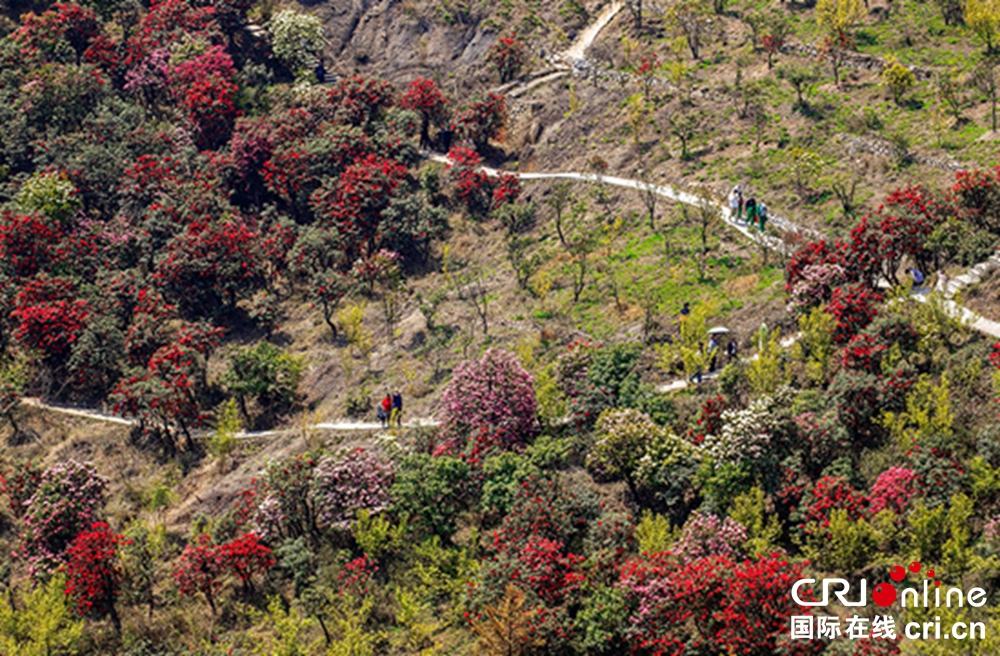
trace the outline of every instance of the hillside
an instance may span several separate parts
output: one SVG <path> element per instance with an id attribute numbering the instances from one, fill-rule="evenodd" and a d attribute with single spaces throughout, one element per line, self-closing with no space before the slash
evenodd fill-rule
<path id="1" fill-rule="evenodd" d="M 57 3 L 0 1 L 0 554 L 0 655 L 368 654 L 995 654 L 1000 452 L 998 432 L 1000 178 L 995 117 L 1000 77 L 1000 9 L 988 0 L 760 2 L 397 1 L 285 4 L 247 0 Z M 967 604 L 905 604 L 924 578 Z M 862 603 L 808 604 L 826 594 L 823 581 L 846 580 Z M 767 202 L 767 222 L 746 219 L 750 204 L 731 206 L 737 184 L 743 201 Z"/>

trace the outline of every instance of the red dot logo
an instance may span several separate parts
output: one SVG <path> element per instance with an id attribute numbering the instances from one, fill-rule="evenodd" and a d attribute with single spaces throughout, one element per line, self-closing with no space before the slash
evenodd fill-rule
<path id="1" fill-rule="evenodd" d="M 872 596 L 874 603 L 879 606 L 886 607 L 890 606 L 896 601 L 896 591 L 894 587 L 887 583 L 881 583 L 875 586 Z"/>
<path id="2" fill-rule="evenodd" d="M 919 573 L 921 570 L 921 564 L 918 562 L 914 561 L 909 565 L 909 569 L 911 573 Z"/>
<path id="3" fill-rule="evenodd" d="M 932 568 L 931 570 L 928 570 L 927 575 L 930 578 L 934 578 L 935 576 L 935 572 Z"/>
<path id="4" fill-rule="evenodd" d="M 906 575 L 905 569 L 901 566 L 896 565 L 891 568 L 890 573 L 890 577 L 893 581 L 898 582 L 902 582 Z"/>

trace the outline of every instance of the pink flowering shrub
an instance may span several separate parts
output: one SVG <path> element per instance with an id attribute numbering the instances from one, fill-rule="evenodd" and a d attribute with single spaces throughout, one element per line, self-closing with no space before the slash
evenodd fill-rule
<path id="1" fill-rule="evenodd" d="M 680 539 L 673 546 L 672 553 L 686 564 L 699 559 L 712 556 L 723 556 L 734 560 L 740 557 L 742 550 L 742 544 L 748 539 L 745 527 L 728 517 L 724 518 L 708 513 L 702 513 L 695 511 L 684 525 Z"/>
<path id="2" fill-rule="evenodd" d="M 869 498 L 869 512 L 874 515 L 885 509 L 891 510 L 898 515 L 903 515 L 909 508 L 915 492 L 916 475 L 913 470 L 894 466 L 883 472 L 874 483 Z"/>
<path id="3" fill-rule="evenodd" d="M 81 531 L 89 528 L 97 519 L 96 514 L 105 502 L 108 479 L 100 475 L 93 465 L 70 460 L 47 469 L 41 474 L 36 491 L 24 505 L 25 509 L 16 555 L 27 562 L 30 574 L 34 577 L 53 572 L 66 561 L 65 550 Z"/>
<path id="4" fill-rule="evenodd" d="M 536 435 L 539 427 L 536 415 L 536 403 L 532 376 L 520 366 L 515 355 L 510 352 L 491 348 L 478 360 L 468 360 L 459 364 L 442 396 L 441 424 L 443 433 L 452 438 L 465 439 L 483 426 L 501 430 L 508 448 L 520 447 Z"/>
<path id="5" fill-rule="evenodd" d="M 364 509 L 374 514 L 387 510 L 391 504 L 389 491 L 394 481 L 392 463 L 376 453 L 359 447 L 342 457 L 328 456 L 319 460 L 313 472 L 312 497 L 320 525 L 333 528 L 347 528 L 354 518 L 356 511 Z"/>
<path id="6" fill-rule="evenodd" d="M 801 270 L 801 277 L 795 284 L 790 286 L 789 295 L 789 310 L 796 316 L 806 314 L 814 307 L 827 302 L 831 299 L 833 290 L 847 281 L 847 276 L 842 265 L 830 263 L 819 263 L 804 266 Z"/>

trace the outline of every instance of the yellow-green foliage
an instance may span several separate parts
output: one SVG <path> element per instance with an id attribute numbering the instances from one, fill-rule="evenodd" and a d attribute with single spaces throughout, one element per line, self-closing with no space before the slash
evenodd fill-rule
<path id="1" fill-rule="evenodd" d="M 966 0 L 964 16 L 966 25 L 982 40 L 987 49 L 987 52 L 992 53 L 1000 43 L 1000 0 Z"/>
<path id="2" fill-rule="evenodd" d="M 389 520 L 382 516 L 372 517 L 366 509 L 358 510 L 356 522 L 351 526 L 351 531 L 359 548 L 368 556 L 376 558 L 385 553 L 399 550 L 404 546 L 407 528 L 407 517 L 404 515 L 397 524 L 393 525 Z"/>
<path id="3" fill-rule="evenodd" d="M 699 342 L 704 346 L 709 319 L 718 314 L 719 310 L 718 300 L 710 299 L 693 305 L 690 314 L 681 318 L 679 322 L 679 338 L 670 344 L 664 344 L 657 347 L 660 357 L 657 365 L 665 371 L 670 372 L 674 370 L 674 362 L 683 361 L 684 373 L 689 376 L 705 369 L 709 359 L 707 349 L 699 353 Z"/>
<path id="4" fill-rule="evenodd" d="M 969 470 L 972 481 L 971 487 L 972 495 L 977 504 L 992 504 L 1000 495 L 1000 469 L 994 468 L 981 456 L 976 456 L 969 462 Z"/>
<path id="5" fill-rule="evenodd" d="M 206 447 L 211 454 L 219 458 L 220 464 L 224 464 L 229 455 L 235 450 L 237 440 L 236 436 L 241 430 L 238 408 L 235 399 L 230 399 L 223 407 L 215 430 L 209 438 Z"/>
<path id="6" fill-rule="evenodd" d="M 812 536 L 808 537 L 802 551 L 822 570 L 848 574 L 858 571 L 869 565 L 876 555 L 881 536 L 875 528 L 865 519 L 854 521 L 850 519 L 845 509 L 833 509 L 830 514 L 829 525 L 826 529 L 828 536 L 817 526 Z"/>
<path id="7" fill-rule="evenodd" d="M 801 335 L 799 339 L 792 347 L 792 354 L 794 358 L 804 362 L 807 376 L 812 382 L 820 384 L 829 378 L 830 365 L 834 351 L 833 330 L 836 324 L 836 318 L 824 311 L 823 307 L 815 307 L 811 312 L 800 317 L 798 322 Z"/>
<path id="8" fill-rule="evenodd" d="M 351 303 L 338 310 L 337 320 L 342 327 L 347 341 L 352 346 L 365 358 L 369 356 L 374 346 L 372 335 L 363 325 L 365 306 L 365 302 L 360 303 Z"/>
<path id="9" fill-rule="evenodd" d="M 635 94 L 628 99 L 627 108 L 627 116 L 630 129 L 634 143 L 638 144 L 641 138 L 643 129 L 648 121 L 649 110 L 647 101 L 642 94 Z"/>
<path id="10" fill-rule="evenodd" d="M 26 212 L 39 212 L 53 221 L 66 222 L 75 214 L 82 204 L 76 193 L 75 187 L 64 172 L 51 172 L 45 173 L 39 172 L 34 174 L 24 182 L 16 199 L 19 207 Z"/>
<path id="11" fill-rule="evenodd" d="M 441 623 L 434 619 L 435 612 L 431 604 L 421 597 L 418 593 L 401 588 L 397 588 L 395 592 L 396 612 L 395 617 L 396 623 L 401 629 L 395 641 L 407 653 L 413 653 L 425 655 L 436 653 L 432 636 L 441 629 Z"/>
<path id="12" fill-rule="evenodd" d="M 922 501 L 918 501 L 908 515 L 909 531 L 909 555 L 911 559 L 920 562 L 932 562 L 936 561 L 942 545 L 947 538 L 947 509 L 943 506 L 939 506 L 933 509 L 928 509 Z"/>
<path id="13" fill-rule="evenodd" d="M 750 361 L 746 369 L 749 383 L 752 389 L 759 394 L 771 394 L 776 391 L 779 386 L 786 382 L 786 378 L 782 364 L 782 354 L 780 342 L 780 330 L 776 329 L 769 332 L 762 327 L 758 332 L 756 338 L 758 343 L 761 347 L 758 351 L 757 356 Z"/>
<path id="14" fill-rule="evenodd" d="M 817 23 L 821 28 L 838 35 L 845 35 L 859 22 L 864 18 L 866 12 L 862 0 L 817 0 L 816 7 L 816 17 Z"/>
<path id="15" fill-rule="evenodd" d="M 269 601 L 266 612 L 253 611 L 252 614 L 263 629 L 256 642 L 254 653 L 263 656 L 310 656 L 317 653 L 321 647 L 322 640 L 317 639 L 309 640 L 307 636 L 315 622 L 312 618 L 304 616 L 294 607 L 286 609 L 285 604 L 278 596 L 272 596 Z"/>
<path id="16" fill-rule="evenodd" d="M 975 505 L 972 499 L 960 492 L 952 497 L 946 520 L 948 537 L 941 549 L 942 555 L 941 561 L 944 575 L 952 580 L 959 581 L 967 572 L 995 569 L 997 565 L 996 557 L 992 555 L 985 559 L 975 553 L 971 544 L 971 521 Z"/>
<path id="17" fill-rule="evenodd" d="M 730 517 L 735 521 L 745 527 L 747 536 L 744 548 L 749 555 L 767 555 L 776 549 L 782 533 L 781 523 L 775 514 L 767 512 L 765 505 L 765 494 L 761 488 L 754 487 L 735 498 L 729 513 Z"/>
<path id="18" fill-rule="evenodd" d="M 912 311 L 911 320 L 920 337 L 918 348 L 922 352 L 932 354 L 943 347 L 962 341 L 968 336 L 970 329 L 967 323 L 959 313 L 953 312 L 946 299 L 939 292 L 933 292 L 926 297 L 926 302 L 911 301 Z"/>
<path id="19" fill-rule="evenodd" d="M 947 438 L 952 435 L 952 426 L 954 419 L 949 400 L 949 382 L 947 372 L 942 375 L 940 385 L 934 385 L 928 375 L 921 375 L 906 399 L 906 410 L 896 413 L 885 411 L 880 421 L 903 450 L 910 448 L 914 444 L 927 444 L 929 440 Z"/>
<path id="20" fill-rule="evenodd" d="M 900 63 L 898 59 L 892 55 L 888 55 L 886 58 L 883 71 L 881 75 L 881 84 L 889 89 L 893 95 L 894 100 L 899 103 L 903 95 L 916 84 L 916 78 L 913 72 L 908 68 Z"/>
<path id="21" fill-rule="evenodd" d="M 635 535 L 638 542 L 640 553 L 655 553 L 669 550 L 679 537 L 680 529 L 671 526 L 670 521 L 664 516 L 645 511 L 636 527 Z"/>
<path id="22" fill-rule="evenodd" d="M 459 549 L 442 547 L 439 537 L 435 536 L 414 547 L 412 556 L 399 582 L 420 596 L 438 602 L 449 602 L 449 608 L 444 617 L 445 623 L 450 623 L 459 617 L 460 600 L 465 593 L 466 583 L 474 577 L 479 567 L 479 563 L 469 547 Z M 477 544 L 478 536 L 474 533 L 467 544 L 473 545 Z"/>
<path id="23" fill-rule="evenodd" d="M 372 612 L 374 604 L 371 599 L 364 599 L 348 610 L 337 609 L 334 619 L 336 636 L 326 651 L 327 656 L 374 656 L 376 646 L 383 638 L 382 632 L 371 631 L 366 628 L 366 624 Z"/>
<path id="24" fill-rule="evenodd" d="M 84 622 L 76 616 L 63 591 L 65 580 L 61 575 L 55 575 L 47 584 L 39 586 L 25 594 L 15 608 L 11 608 L 5 595 L 0 595 L 0 654 L 7 656 L 51 656 L 55 654 L 76 654 L 75 646 L 83 634 Z"/>

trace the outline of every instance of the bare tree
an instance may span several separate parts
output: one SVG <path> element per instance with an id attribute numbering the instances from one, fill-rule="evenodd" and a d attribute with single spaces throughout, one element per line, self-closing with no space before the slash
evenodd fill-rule
<path id="1" fill-rule="evenodd" d="M 562 245 L 567 247 L 567 241 L 564 234 L 562 220 L 565 209 L 570 205 L 572 198 L 571 183 L 567 182 L 563 182 L 553 185 L 551 196 L 544 201 L 553 210 L 557 234 Z"/>
<path id="2" fill-rule="evenodd" d="M 1000 79 L 998 81 L 997 68 L 994 60 L 984 58 L 975 68 L 972 75 L 972 82 L 975 87 L 980 93 L 984 99 L 991 103 L 991 128 L 993 132 L 997 132 L 997 117 L 998 89 L 1000 89 Z"/>
<path id="3" fill-rule="evenodd" d="M 696 216 L 700 237 L 700 255 L 697 259 L 699 274 L 699 278 L 703 278 L 709 249 L 707 237 L 709 224 L 718 218 L 720 211 L 720 205 L 716 200 L 713 192 L 709 187 L 702 185 L 697 188 L 695 193 L 698 199 Z"/>
<path id="4" fill-rule="evenodd" d="M 677 137 L 681 144 L 681 159 L 687 159 L 689 156 L 688 148 L 690 143 L 699 132 L 701 127 L 703 116 L 700 112 L 679 109 L 673 113 L 667 118 L 669 131 L 673 136 Z"/>
<path id="5" fill-rule="evenodd" d="M 638 186 L 641 199 L 647 210 L 649 229 L 655 232 L 656 207 L 659 199 L 659 195 L 657 191 L 657 186 L 652 179 L 652 171 L 646 167 L 642 167 L 636 172 L 640 182 Z"/>
<path id="6" fill-rule="evenodd" d="M 636 30 L 642 30 L 642 10 L 643 12 L 642 0 L 626 0 L 625 4 L 627 8 L 632 15 Z"/>

